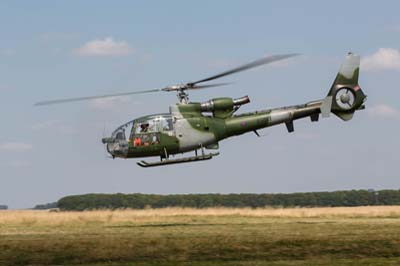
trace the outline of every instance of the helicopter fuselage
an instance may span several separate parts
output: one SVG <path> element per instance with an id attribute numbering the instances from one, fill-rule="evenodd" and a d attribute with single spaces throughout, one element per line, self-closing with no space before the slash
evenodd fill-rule
<path id="1" fill-rule="evenodd" d="M 227 85 L 230 83 L 222 83 L 204 84 L 204 83 L 259 66 L 290 58 L 299 54 L 285 54 L 268 56 L 212 76 L 195 81 L 161 88 L 141 91 L 52 100 L 39 102 L 34 105 L 46 105 L 138 94 L 175 91 L 179 100 L 177 104 L 170 106 L 169 113 L 146 116 L 133 120 L 120 126 L 112 133 L 111 137 L 103 138 L 102 141 L 112 158 L 134 158 L 154 156 L 160 156 L 160 162 L 147 162 L 143 160 L 136 163 L 142 167 L 149 167 L 206 160 L 210 159 L 219 154 L 218 152 L 205 153 L 205 149 L 219 149 L 218 143 L 224 139 L 249 132 L 253 132 L 259 137 L 257 130 L 284 123 L 289 133 L 294 131 L 293 120 L 309 117 L 313 123 L 319 120 L 319 116 L 327 117 L 332 113 L 344 121 L 351 120 L 355 111 L 363 109 L 366 96 L 362 91 L 358 83 L 359 73 L 360 57 L 350 52 L 341 66 L 331 87 L 326 97 L 322 99 L 298 105 L 270 109 L 235 115 L 235 113 L 241 106 L 250 102 L 247 96 L 236 99 L 227 97 L 215 98 L 205 102 L 189 102 L 188 91 Z M 170 155 L 180 154 L 195 150 L 195 156 L 170 159 Z M 197 155 L 200 149 L 201 154 Z"/>
<path id="2" fill-rule="evenodd" d="M 142 117 L 131 121 L 121 126 L 115 130 L 110 138 L 104 138 L 103 141 L 112 157 L 127 158 L 132 158 L 154 156 L 161 156 L 161 162 L 151 162 L 141 161 L 137 163 L 141 166 L 146 167 L 210 159 L 219 153 L 204 154 L 204 149 L 218 149 L 218 143 L 224 139 L 249 132 L 253 132 L 259 137 L 257 130 L 284 123 L 289 133 L 294 131 L 293 121 L 301 118 L 310 117 L 312 122 L 318 121 L 320 115 L 327 118 L 331 112 L 344 121 L 352 119 L 354 112 L 364 108 L 365 96 L 358 84 L 360 57 L 349 53 L 339 71 L 327 95 L 324 99 L 314 101 L 303 104 L 258 111 L 236 115 L 235 113 L 241 106 L 250 102 L 247 96 L 236 99 L 226 97 L 213 99 L 202 103 L 196 102 L 188 102 L 187 94 L 182 89 L 178 94 L 181 102 L 171 106 L 169 113 Z M 195 156 L 173 159 L 168 156 L 195 150 Z M 127 138 L 126 131 L 131 132 Z M 201 155 L 196 154 L 200 148 Z"/>
<path id="3" fill-rule="evenodd" d="M 133 158 L 155 156 L 166 158 L 171 155 L 202 149 L 218 149 L 218 144 L 221 140 L 249 132 L 254 132 L 258 135 L 257 130 L 284 123 L 289 133 L 294 131 L 293 120 L 309 117 L 314 122 L 318 120 L 324 100 L 318 100 L 304 104 L 233 115 L 234 111 L 241 105 L 235 106 L 231 104 L 236 99 L 228 98 L 218 98 L 211 101 L 214 105 L 211 115 L 205 113 L 205 103 L 196 103 L 178 104 L 171 106 L 169 114 L 160 114 L 142 117 L 131 121 L 131 128 L 129 137 L 125 139 L 125 129 L 130 126 L 122 126 L 115 131 L 111 138 L 102 139 L 107 145 L 107 150 L 113 157 L 128 158 Z M 349 112 L 353 112 L 363 104 L 364 96 L 360 90 L 358 101 Z"/>

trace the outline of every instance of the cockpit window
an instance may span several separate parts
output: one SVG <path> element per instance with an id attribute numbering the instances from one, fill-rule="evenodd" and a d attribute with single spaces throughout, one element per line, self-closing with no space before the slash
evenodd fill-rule
<path id="1" fill-rule="evenodd" d="M 115 138 L 121 140 L 126 140 L 125 133 L 125 131 L 121 131 L 117 133 Z"/>
<path id="2" fill-rule="evenodd" d="M 128 131 L 128 132 L 132 129 L 130 129 L 133 125 L 135 121 L 133 120 L 124 124 L 119 127 L 112 133 L 112 137 L 118 140 L 126 140 L 126 137 L 125 132 Z"/>
<path id="3" fill-rule="evenodd" d="M 173 130 L 173 126 L 172 117 L 169 115 L 159 115 L 155 116 L 151 116 L 144 120 L 139 121 L 135 124 L 134 129 L 134 134 L 149 133 L 168 131 L 172 131 Z"/>
<path id="4" fill-rule="evenodd" d="M 153 120 L 149 120 L 139 123 L 137 123 L 135 127 L 135 132 L 136 134 L 143 133 L 147 133 L 156 132 L 157 130 L 157 121 Z"/>
<path id="5" fill-rule="evenodd" d="M 173 129 L 173 123 L 172 118 L 170 115 L 169 117 L 165 117 L 161 120 L 162 126 L 162 131 L 172 131 Z"/>

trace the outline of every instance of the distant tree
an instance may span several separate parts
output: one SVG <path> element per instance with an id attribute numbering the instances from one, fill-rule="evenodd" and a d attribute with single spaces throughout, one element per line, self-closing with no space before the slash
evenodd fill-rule
<path id="1" fill-rule="evenodd" d="M 44 210 L 56 208 L 58 207 L 58 203 L 56 202 L 52 202 L 54 203 L 41 204 L 37 205 L 32 209 L 37 210 Z"/>
<path id="2" fill-rule="evenodd" d="M 324 207 L 347 206 L 388 205 L 400 205 L 400 190 L 385 190 L 379 191 L 357 190 L 352 190 L 348 191 L 318 192 L 279 194 L 181 194 L 175 195 L 137 194 L 92 194 L 69 196 L 62 198 L 57 202 L 57 206 L 62 210 L 75 210 L 108 209 L 126 208 L 139 209 L 147 208 L 184 207 L 202 208 L 213 207 L 249 207 L 253 208 L 269 206 L 290 207 Z M 42 207 L 42 205 L 37 206 Z"/>

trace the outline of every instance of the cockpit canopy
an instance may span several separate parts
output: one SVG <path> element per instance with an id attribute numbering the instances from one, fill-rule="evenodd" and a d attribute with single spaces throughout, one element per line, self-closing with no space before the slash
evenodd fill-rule
<path id="1" fill-rule="evenodd" d="M 171 131 L 173 130 L 173 126 L 172 117 L 170 114 L 158 114 L 160 115 L 156 115 L 148 116 L 137 119 L 132 132 L 133 134 L 148 133 L 161 132 L 165 131 L 166 132 Z"/>
<path id="2" fill-rule="evenodd" d="M 134 136 L 140 134 L 162 132 L 173 132 L 173 122 L 171 114 L 157 114 L 155 115 L 145 116 L 128 122 L 118 127 L 112 134 L 111 138 L 118 140 L 123 140 L 128 141 L 126 131 L 130 132 L 129 138 L 133 139 Z"/>

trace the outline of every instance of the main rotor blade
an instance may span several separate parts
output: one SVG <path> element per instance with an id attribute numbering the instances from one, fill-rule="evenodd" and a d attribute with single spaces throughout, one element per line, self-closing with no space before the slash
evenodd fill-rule
<path id="1" fill-rule="evenodd" d="M 233 83 L 214 83 L 216 84 L 198 85 L 194 85 L 182 84 L 170 86 L 165 87 L 160 90 L 168 92 L 175 91 L 190 90 L 207 88 L 212 87 L 223 86 L 228 85 Z"/>
<path id="2" fill-rule="evenodd" d="M 285 54 L 269 56 L 249 63 L 235 68 L 221 73 L 210 77 L 193 82 L 187 84 L 190 86 L 196 85 L 196 84 L 216 79 L 229 75 L 246 70 L 252 68 L 266 64 L 267 64 L 285 59 L 296 56 L 300 55 L 301 54 L 294 53 L 292 54 Z"/>
<path id="3" fill-rule="evenodd" d="M 232 84 L 232 82 L 228 82 L 226 83 L 217 83 L 213 84 L 201 85 L 195 85 L 192 87 L 187 88 L 189 89 L 201 89 L 215 87 L 224 86 Z"/>
<path id="4" fill-rule="evenodd" d="M 153 90 L 148 90 L 132 92 L 110 94 L 95 96 L 82 97 L 72 98 L 60 99 L 45 101 L 38 102 L 33 105 L 38 106 L 57 104 L 71 102 L 81 101 L 99 99 L 104 98 L 115 97 L 131 95 L 136 94 L 142 94 L 147 93 L 158 92 L 162 90 L 160 89 L 151 89 Z"/>
<path id="5" fill-rule="evenodd" d="M 187 90 L 192 90 L 205 89 L 209 88 L 218 87 L 229 85 L 233 83 L 234 82 L 227 82 L 223 83 L 218 83 L 203 85 L 195 85 L 188 87 L 187 86 Z"/>

